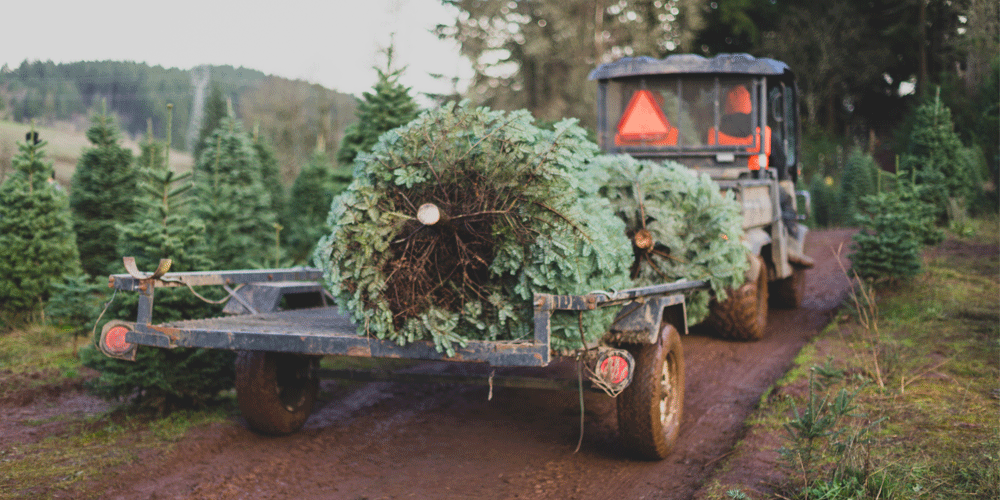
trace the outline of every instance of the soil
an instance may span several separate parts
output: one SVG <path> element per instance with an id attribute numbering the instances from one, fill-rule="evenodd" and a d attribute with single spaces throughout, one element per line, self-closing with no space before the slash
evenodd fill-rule
<path id="1" fill-rule="evenodd" d="M 632 460 L 619 446 L 614 400 L 600 393 L 585 393 L 582 445 L 575 453 L 580 434 L 580 405 L 578 392 L 448 385 L 413 385 L 393 382 L 353 383 L 323 380 L 318 405 L 300 433 L 282 437 L 263 436 L 250 431 L 239 417 L 194 429 L 168 452 L 143 454 L 142 460 L 80 485 L 80 489 L 108 499 L 158 498 L 163 499 L 328 499 L 432 498 L 439 499 L 583 498 L 676 499 L 705 498 L 705 489 L 716 477 L 749 485 L 768 481 L 775 468 L 767 443 L 760 443 L 760 453 L 731 454 L 734 444 L 744 436 L 744 422 L 767 389 L 785 373 L 804 344 L 823 327 L 846 296 L 848 283 L 835 257 L 850 241 L 851 230 L 811 231 L 807 252 L 818 264 L 807 272 L 805 296 L 799 310 L 771 310 L 765 339 L 754 342 L 723 341 L 705 329 L 694 328 L 682 339 L 686 368 L 685 408 L 681 434 L 672 454 L 661 462 Z M 59 412 L 105 413 L 108 407 L 73 384 L 55 390 L 24 383 L 0 395 L 0 450 L 12 443 L 33 441 L 59 432 Z M 439 370 L 483 371 L 481 366 L 450 365 Z M 573 366 L 560 364 L 549 369 L 573 374 Z M 0 373 L 0 386 L 8 385 L 15 375 Z M 52 425 L 28 425 L 39 420 L 52 421 Z"/>

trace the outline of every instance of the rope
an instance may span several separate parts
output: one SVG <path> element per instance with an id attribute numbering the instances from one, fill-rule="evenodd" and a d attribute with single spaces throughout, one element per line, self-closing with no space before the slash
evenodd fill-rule
<path id="1" fill-rule="evenodd" d="M 215 300 L 209 299 L 197 293 L 191 285 L 187 283 L 184 283 L 191 292 L 193 294 L 198 298 L 207 303 L 216 304 L 216 305 L 225 303 L 228 300 L 229 296 L 219 300 Z M 241 284 L 235 288 L 234 292 L 242 288 L 243 284 Z"/>
<path id="2" fill-rule="evenodd" d="M 578 386 L 580 410 L 580 428 L 578 444 L 573 454 L 578 453 L 581 448 L 584 434 L 584 419 L 585 415 L 584 398 L 582 379 L 583 379 L 582 364 L 583 366 L 582 356 L 578 355 L 577 361 Z"/>
<path id="3" fill-rule="evenodd" d="M 102 318 L 105 313 L 113 302 L 117 294 L 118 289 L 115 289 L 112 296 L 109 300 L 104 306 L 102 311 L 96 321 L 92 330 L 92 339 L 96 334 L 96 329 Z"/>

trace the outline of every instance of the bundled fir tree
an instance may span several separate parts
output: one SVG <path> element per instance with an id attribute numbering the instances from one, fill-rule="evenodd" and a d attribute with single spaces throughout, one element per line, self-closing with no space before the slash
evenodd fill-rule
<path id="1" fill-rule="evenodd" d="M 115 246 L 118 240 L 117 225 L 131 222 L 135 215 L 136 174 L 131 151 L 121 146 L 119 133 L 112 120 L 105 112 L 92 117 L 92 125 L 87 132 L 87 137 L 93 146 L 84 150 L 78 161 L 72 180 L 70 199 L 81 262 L 84 271 L 93 276 L 104 276 L 123 271 Z"/>
<path id="2" fill-rule="evenodd" d="M 639 161 L 627 155 L 599 156 L 590 171 L 596 178 L 593 184 L 600 187 L 599 194 L 609 200 L 614 211 L 625 223 L 628 237 L 632 242 L 631 276 L 636 286 L 646 286 L 684 279 L 709 281 L 716 297 L 724 301 L 727 289 L 735 289 L 745 281 L 745 274 L 749 266 L 740 237 L 743 233 L 740 207 L 730 192 L 723 196 L 716 183 L 705 174 L 699 174 L 675 162 Z M 707 317 L 712 294 L 706 289 L 688 293 L 686 308 L 689 322 L 698 323 Z"/>
<path id="3" fill-rule="evenodd" d="M 251 267 L 251 262 L 267 262 L 274 240 L 276 214 L 272 211 L 270 196 L 261 179 L 261 167 L 249 136 L 231 115 L 222 120 L 221 124 L 205 141 L 205 147 L 195 166 L 192 194 L 194 201 L 192 213 L 203 221 L 206 227 L 206 244 L 209 249 L 208 257 L 221 269 L 238 269 Z"/>
<path id="4" fill-rule="evenodd" d="M 533 292 L 572 294 L 621 288 L 628 283 L 627 271 L 631 256 L 621 220 L 611 216 L 606 200 L 580 196 L 586 165 L 598 148 L 586 139 L 586 132 L 570 121 L 557 124 L 554 131 L 539 130 L 527 112 L 506 113 L 450 104 L 425 113 L 410 124 L 382 135 L 371 154 L 360 154 L 355 164 L 355 179 L 346 192 L 334 200 L 329 218 L 330 233 L 319 243 L 315 259 L 342 310 L 352 315 L 360 333 L 402 343 L 432 339 L 440 351 L 449 352 L 469 339 L 502 340 L 528 338 L 533 334 L 531 301 Z M 559 350 L 581 347 L 576 314 L 553 317 L 552 347 Z M 585 335 L 590 343 L 602 335 L 616 311 L 609 308 L 583 314 Z"/>
<path id="5" fill-rule="evenodd" d="M 193 271 L 213 268 L 205 246 L 205 226 L 187 207 L 190 197 L 190 174 L 177 175 L 165 166 L 165 143 L 153 140 L 150 133 L 140 145 L 140 214 L 136 221 L 119 228 L 118 252 L 122 255 L 135 257 L 138 269 L 154 269 L 161 258 L 173 259 L 171 271 Z M 139 348 L 136 363 L 106 357 L 95 346 L 80 352 L 84 365 L 99 371 L 102 375 L 88 384 L 92 390 L 105 397 L 119 399 L 137 396 L 136 404 L 161 410 L 200 405 L 209 402 L 221 391 L 232 387 L 234 354 L 229 351 L 202 349 L 172 349 Z M 155 294 L 153 317 L 157 323 L 198 318 L 218 314 L 219 306 L 208 304 L 195 296 L 187 288 L 158 288 Z M 118 295 L 113 314 L 121 319 L 134 320 L 138 301 L 137 294 Z"/>
<path id="6" fill-rule="evenodd" d="M 13 172 L 0 186 L 0 311 L 17 316 L 35 309 L 48 300 L 53 291 L 53 283 L 60 281 L 65 277 L 81 274 L 79 258 L 67 196 L 53 179 L 52 163 L 44 160 L 46 141 L 40 141 L 33 129 L 26 141 L 18 144 L 19 152 L 12 159 Z"/>
<path id="7" fill-rule="evenodd" d="M 359 103 L 356 114 L 359 121 L 346 129 L 337 158 L 340 165 L 350 165 L 360 153 L 369 152 L 383 133 L 406 124 L 415 119 L 418 113 L 417 104 L 409 94 L 410 89 L 399 83 L 399 78 L 404 70 L 392 68 L 394 48 L 390 46 L 385 52 L 387 61 L 384 69 L 376 68 L 379 78 L 372 91 L 363 93 L 364 100 Z"/>
<path id="8" fill-rule="evenodd" d="M 290 191 L 290 198 L 293 202 L 289 203 L 285 216 L 285 237 L 291 258 L 296 262 L 308 261 L 317 243 L 328 231 L 326 220 L 333 198 L 347 187 L 348 182 L 331 167 L 329 159 L 324 151 L 318 149 L 305 167 L 301 170 Z"/>

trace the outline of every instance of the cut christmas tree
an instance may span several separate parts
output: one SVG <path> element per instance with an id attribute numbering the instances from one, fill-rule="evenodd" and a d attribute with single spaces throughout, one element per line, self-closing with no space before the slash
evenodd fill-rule
<path id="1" fill-rule="evenodd" d="M 689 292 L 686 302 L 687 322 L 694 324 L 706 319 L 713 292 L 719 301 L 725 300 L 727 289 L 734 289 L 743 284 L 748 267 L 747 252 L 740 239 L 743 232 L 739 205 L 730 193 L 722 195 L 718 185 L 706 175 L 697 173 L 675 162 L 640 161 L 626 155 L 598 157 L 589 172 L 597 177 L 590 185 L 601 186 L 598 193 L 609 200 L 615 212 L 626 224 L 628 237 L 632 244 L 630 276 L 637 287 L 671 282 L 683 279 L 708 281 L 711 285 L 711 294 L 707 289 Z"/>
<path id="2" fill-rule="evenodd" d="M 314 257 L 341 309 L 352 316 L 361 334 L 405 343 L 431 339 L 441 352 L 453 353 L 455 344 L 463 345 L 467 340 L 513 340 L 532 337 L 532 298 L 533 293 L 579 294 L 628 287 L 628 267 L 632 260 L 623 222 L 612 216 L 606 199 L 580 196 L 597 188 L 580 184 L 595 177 L 585 172 L 597 149 L 571 120 L 557 124 L 554 131 L 539 130 L 527 112 L 506 113 L 452 104 L 425 113 L 407 125 L 384 134 L 369 154 L 360 154 L 355 163 L 355 181 L 333 203 L 328 222 L 331 231 L 319 244 Z M 574 315 L 553 317 L 552 348 L 559 351 L 580 347 L 579 319 Z M 602 336 L 616 310 L 598 311 L 583 314 L 583 332 L 589 344 Z"/>

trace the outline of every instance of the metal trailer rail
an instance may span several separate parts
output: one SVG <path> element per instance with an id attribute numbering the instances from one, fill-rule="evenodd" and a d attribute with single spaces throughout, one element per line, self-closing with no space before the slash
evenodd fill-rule
<path id="1" fill-rule="evenodd" d="M 279 284 L 290 285 L 300 291 L 309 288 L 320 290 L 321 270 L 306 268 L 168 273 L 169 262 L 148 275 L 138 272 L 126 258 L 128 273 L 109 276 L 109 286 L 118 291 L 140 293 L 136 322 L 112 321 L 103 327 L 100 345 L 105 354 L 116 358 L 134 360 L 138 345 L 166 348 L 186 347 L 283 352 L 299 354 L 483 362 L 496 366 L 546 366 L 551 362 L 550 335 L 551 315 L 556 311 L 585 311 L 602 307 L 621 306 L 621 310 L 609 330 L 608 337 L 620 342 L 654 343 L 659 333 L 660 323 L 669 307 L 673 311 L 676 327 L 684 333 L 684 292 L 709 286 L 706 281 L 686 281 L 611 292 L 595 292 L 584 295 L 534 294 L 534 334 L 532 339 L 505 341 L 468 341 L 462 346 L 456 345 L 453 357 L 437 351 L 432 341 L 419 341 L 400 346 L 393 341 L 358 335 L 355 323 L 332 306 L 183 321 L 153 325 L 152 320 L 154 289 L 164 287 L 220 285 L 249 312 L 256 308 L 246 299 L 253 296 L 254 287 Z M 120 341 L 107 346 L 106 335 L 116 327 L 123 327 L 127 330 Z"/>

